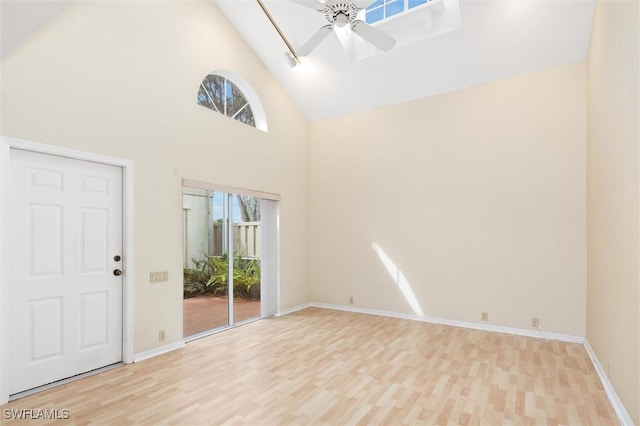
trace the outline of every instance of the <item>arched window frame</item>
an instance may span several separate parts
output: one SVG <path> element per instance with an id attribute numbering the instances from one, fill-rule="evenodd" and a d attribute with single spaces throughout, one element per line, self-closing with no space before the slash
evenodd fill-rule
<path id="1" fill-rule="evenodd" d="M 268 133 L 268 126 L 265 111 L 261 101 L 254 89 L 243 77 L 238 74 L 231 71 L 223 70 L 217 70 L 208 74 L 205 79 L 210 76 L 219 76 L 226 79 L 238 89 L 245 98 L 253 114 L 255 124 L 255 128 Z M 219 113 L 224 115 L 224 111 Z"/>

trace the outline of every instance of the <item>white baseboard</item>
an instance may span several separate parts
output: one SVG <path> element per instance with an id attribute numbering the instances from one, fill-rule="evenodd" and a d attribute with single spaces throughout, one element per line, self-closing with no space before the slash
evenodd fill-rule
<path id="1" fill-rule="evenodd" d="M 312 306 L 312 303 L 306 303 L 302 304 L 291 307 L 281 310 L 278 311 L 275 316 L 281 316 L 293 313 Z"/>
<path id="2" fill-rule="evenodd" d="M 143 352 L 133 355 L 133 362 L 139 362 L 160 355 L 179 349 L 183 348 L 186 346 L 184 341 L 179 341 L 159 347 Z"/>
<path id="3" fill-rule="evenodd" d="M 529 330 L 469 322 L 422 316 L 379 310 L 348 306 L 312 302 L 308 305 L 314 307 L 366 314 L 419 321 L 436 324 L 501 333 L 522 336 L 555 340 L 564 342 L 584 344 L 584 337 L 545 332 L 534 330 Z"/>
<path id="4" fill-rule="evenodd" d="M 603 385 L 605 391 L 616 413 L 621 424 L 633 426 L 634 424 L 630 416 L 616 392 L 605 371 L 593 349 L 587 340 L 585 340 L 584 345 L 585 348 L 590 357 L 596 371 Z"/>

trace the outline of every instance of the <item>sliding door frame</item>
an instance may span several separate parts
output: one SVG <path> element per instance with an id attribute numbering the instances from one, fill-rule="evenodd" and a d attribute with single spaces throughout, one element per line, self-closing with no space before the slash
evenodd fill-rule
<path id="1" fill-rule="evenodd" d="M 223 217 L 227 217 L 226 218 L 223 234 L 223 242 L 226 238 L 227 261 L 228 271 L 227 270 L 228 280 L 227 290 L 228 304 L 228 326 L 231 327 L 235 324 L 234 317 L 234 245 L 233 222 L 233 200 L 232 200 L 234 193 L 226 192 L 224 194 L 225 203 L 223 203 L 224 207 Z M 259 316 L 262 317 L 262 310 Z"/>
<path id="2" fill-rule="evenodd" d="M 183 336 L 187 341 L 205 336 L 235 326 L 233 300 L 234 290 L 233 274 L 234 270 L 233 253 L 234 248 L 233 227 L 233 195 L 248 195 L 261 199 L 261 208 L 268 205 L 266 219 L 261 218 L 261 224 L 267 224 L 262 228 L 261 249 L 261 286 L 260 290 L 261 306 L 260 316 L 237 322 L 241 324 L 274 315 L 278 311 L 279 301 L 279 237 L 278 204 L 281 196 L 277 194 L 213 184 L 187 179 L 182 179 L 182 188 L 192 188 L 216 192 L 224 194 L 223 201 L 223 218 L 224 216 L 223 244 L 228 256 L 228 321 L 227 326 L 194 334 L 193 336 Z M 266 267 L 264 261 L 267 257 Z"/>

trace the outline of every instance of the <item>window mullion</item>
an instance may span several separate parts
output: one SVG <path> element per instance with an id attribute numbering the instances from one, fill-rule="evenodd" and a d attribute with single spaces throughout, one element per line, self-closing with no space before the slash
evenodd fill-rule
<path id="1" fill-rule="evenodd" d="M 224 79 L 224 85 L 223 83 L 224 91 L 224 115 L 227 116 L 227 81 L 228 80 Z"/>
<path id="2" fill-rule="evenodd" d="M 249 105 L 248 102 L 244 104 L 231 118 L 234 119 Z"/>
<path id="3" fill-rule="evenodd" d="M 214 107 L 216 111 L 216 112 L 220 113 L 219 109 L 218 108 L 212 98 L 212 97 L 207 89 L 203 83 L 201 83 L 201 85 L 207 96 L 209 100 Z"/>

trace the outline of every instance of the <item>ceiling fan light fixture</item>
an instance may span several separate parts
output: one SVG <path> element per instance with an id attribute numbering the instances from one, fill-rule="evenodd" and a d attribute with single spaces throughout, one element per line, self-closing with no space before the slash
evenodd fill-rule
<path id="1" fill-rule="evenodd" d="M 338 13 L 335 18 L 334 25 L 341 28 L 345 26 L 348 22 L 349 21 L 348 16 L 343 13 Z"/>

